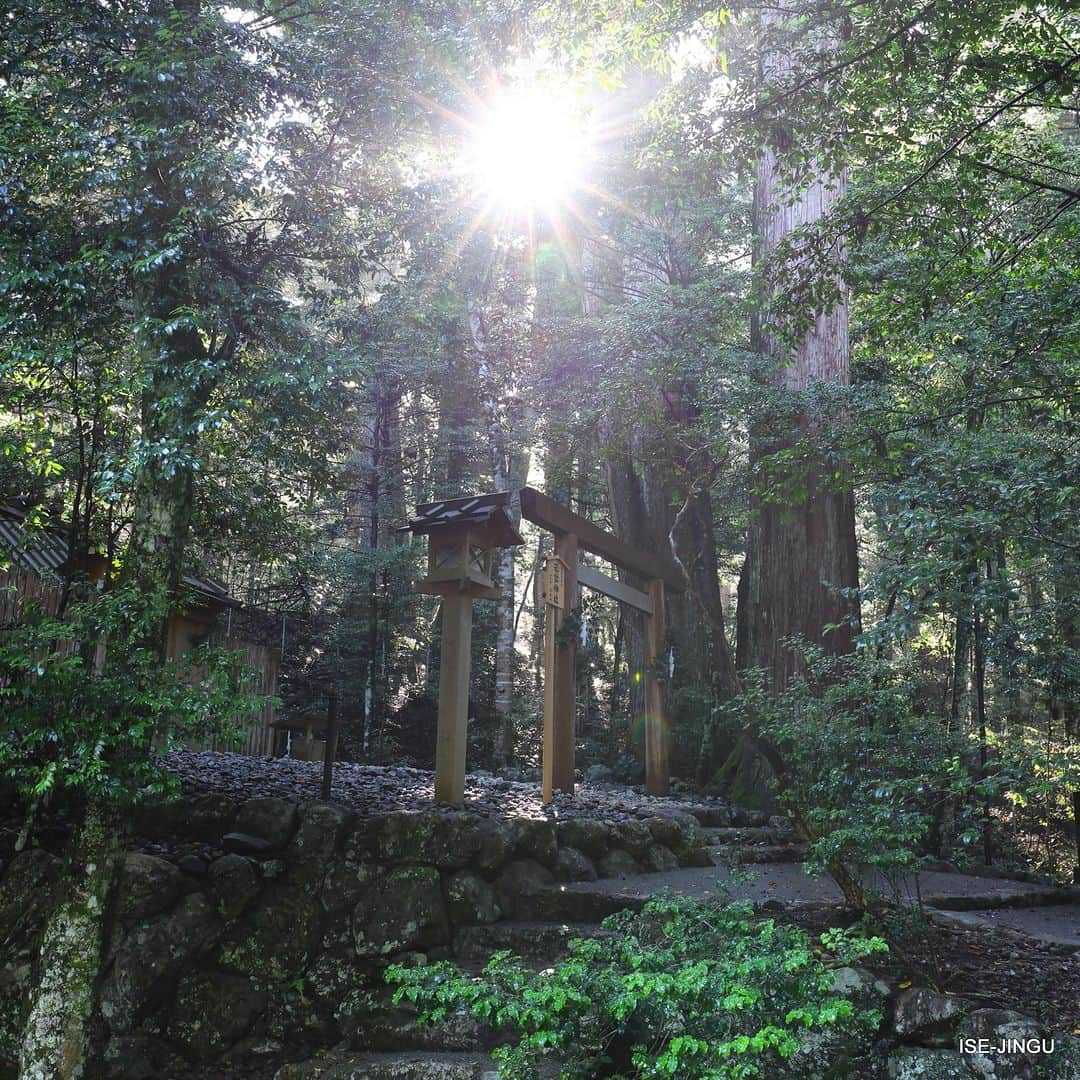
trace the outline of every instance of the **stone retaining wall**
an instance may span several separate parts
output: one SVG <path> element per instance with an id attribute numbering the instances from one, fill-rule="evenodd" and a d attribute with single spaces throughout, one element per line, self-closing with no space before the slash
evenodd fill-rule
<path id="1" fill-rule="evenodd" d="M 238 805 L 219 795 L 202 795 L 142 811 L 116 899 L 114 927 L 101 995 L 110 1076 L 132 1078 L 184 1075 L 211 1062 L 271 1051 L 282 1043 L 328 1045 L 354 1030 L 387 963 L 423 953 L 432 958 L 452 956 L 455 936 L 469 927 L 513 918 L 519 897 L 554 883 L 710 864 L 696 819 L 685 813 L 619 821 L 490 818 L 442 809 L 362 818 L 334 804 L 258 797 Z M 36 848 L 14 857 L 0 881 L 0 1032 L 0 1057 L 12 1057 L 32 979 L 37 941 L 61 879 L 61 859 Z"/>

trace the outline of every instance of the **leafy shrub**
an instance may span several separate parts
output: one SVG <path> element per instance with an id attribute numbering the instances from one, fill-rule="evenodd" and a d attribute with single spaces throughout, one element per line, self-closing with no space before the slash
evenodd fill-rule
<path id="1" fill-rule="evenodd" d="M 163 664 L 146 642 L 155 636 L 147 630 L 160 625 L 168 605 L 128 588 L 118 588 L 70 605 L 63 618 L 32 616 L 0 635 L 0 772 L 22 795 L 35 796 L 66 787 L 91 797 L 121 803 L 164 790 L 170 778 L 154 765 L 151 751 L 165 752 L 185 740 L 236 737 L 236 721 L 255 712 L 265 701 L 253 695 L 255 673 L 243 668 L 241 655 L 199 647 L 186 657 Z"/>
<path id="2" fill-rule="evenodd" d="M 785 768 L 775 787 L 777 799 L 810 844 L 809 868 L 833 874 L 850 902 L 864 908 L 867 902 L 865 882 L 890 878 L 914 868 L 925 849 L 927 838 L 949 809 L 954 828 L 961 829 L 973 783 L 969 747 L 962 736 L 949 733 L 941 718 L 916 715 L 912 707 L 913 695 L 902 668 L 864 655 L 832 656 L 804 645 L 805 673 L 792 679 L 782 695 L 772 697 L 761 672 L 748 676 L 742 693 L 725 708 L 730 722 L 753 730 L 777 749 Z"/>
<path id="3" fill-rule="evenodd" d="M 670 896 L 650 902 L 640 913 L 622 912 L 604 921 L 609 936 L 573 941 L 567 960 L 540 974 L 504 952 L 494 955 L 481 976 L 469 976 L 446 962 L 418 968 L 390 967 L 386 979 L 398 985 L 394 1002 L 413 1001 L 426 1021 L 437 1022 L 461 1007 L 491 1025 L 516 1029 L 519 1041 L 496 1050 L 501 1076 L 524 1080 L 537 1076 L 537 1066 L 546 1055 L 558 1060 L 564 1077 L 589 1076 L 726 1080 L 732 1078 L 797 1074 L 790 1062 L 810 1032 L 824 1028 L 848 1037 L 877 1028 L 882 1016 L 833 992 L 831 974 L 804 931 L 755 918 L 748 902 L 725 903 L 720 896 L 706 901 Z M 823 944 L 845 963 L 887 947 L 879 938 L 859 939 L 838 931 L 823 936 Z"/>

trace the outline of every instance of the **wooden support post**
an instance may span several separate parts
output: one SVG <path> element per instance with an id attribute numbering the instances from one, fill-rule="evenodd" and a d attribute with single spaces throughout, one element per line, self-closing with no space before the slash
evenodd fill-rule
<path id="1" fill-rule="evenodd" d="M 324 801 L 330 801 L 332 794 L 332 782 L 338 739 L 338 696 L 336 688 L 332 687 L 329 692 L 328 701 L 327 724 L 325 734 L 324 765 L 321 796 Z"/>
<path id="2" fill-rule="evenodd" d="M 464 592 L 450 591 L 443 595 L 440 680 L 436 758 L 435 796 L 436 802 L 463 807 L 466 758 L 472 619 L 472 596 Z"/>
<path id="3" fill-rule="evenodd" d="M 575 742 L 575 682 L 576 635 L 571 635 L 556 648 L 554 691 L 554 733 L 552 782 L 555 789 L 569 793 L 574 792 Z M 578 605 L 578 537 L 572 533 L 565 533 L 556 538 L 555 552 L 565 562 L 565 611 L 573 611 Z M 565 616 L 560 615 L 558 621 L 560 626 Z"/>
<path id="4" fill-rule="evenodd" d="M 652 614 L 646 617 L 646 629 L 644 654 L 645 676 L 645 738 L 646 790 L 649 795 L 659 796 L 668 795 L 669 788 L 668 737 L 664 689 L 656 674 L 657 664 L 662 661 L 666 633 L 664 621 L 664 585 L 662 580 L 654 579 L 650 584 L 649 592 L 652 603 Z"/>
<path id="5" fill-rule="evenodd" d="M 542 785 L 542 802 L 546 805 L 552 801 L 554 785 L 555 751 L 555 693 L 556 637 L 558 624 L 562 617 L 559 609 L 550 604 L 545 604 L 544 615 L 544 642 L 543 665 L 544 674 L 543 697 Z"/>

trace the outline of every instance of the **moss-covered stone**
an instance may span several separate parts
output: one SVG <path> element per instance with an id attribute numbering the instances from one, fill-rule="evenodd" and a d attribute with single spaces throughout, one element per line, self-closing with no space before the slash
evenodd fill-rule
<path id="1" fill-rule="evenodd" d="M 240 807 L 235 823 L 235 831 L 260 838 L 276 848 L 284 847 L 291 839 L 296 828 L 298 814 L 297 805 L 289 800 L 277 797 L 264 797 L 246 800 Z"/>
<path id="2" fill-rule="evenodd" d="M 670 849 L 660 843 L 653 843 L 643 854 L 641 861 L 642 867 L 646 872 L 659 873 L 669 872 L 676 869 L 680 866 L 680 860 Z"/>
<path id="3" fill-rule="evenodd" d="M 231 829 L 237 810 L 235 803 L 225 795 L 214 793 L 205 793 L 195 796 L 183 797 L 168 801 L 149 801 L 140 805 L 136 812 L 135 827 L 139 834 L 149 837 L 183 836 L 190 839 L 216 843 Z"/>
<path id="4" fill-rule="evenodd" d="M 629 820 L 616 823 L 611 829 L 613 845 L 621 848 L 628 852 L 637 860 L 642 860 L 650 848 L 656 841 L 649 827 L 645 822 L 638 820 Z"/>
<path id="5" fill-rule="evenodd" d="M 182 888 L 181 873 L 175 865 L 163 859 L 143 853 L 129 853 L 126 857 L 118 886 L 117 913 L 121 921 L 132 922 L 158 914 L 172 906 Z"/>
<path id="6" fill-rule="evenodd" d="M 220 951 L 220 960 L 223 967 L 232 972 L 255 977 L 262 982 L 286 983 L 296 978 L 303 970 L 318 946 L 321 934 L 321 913 L 318 902 L 307 892 L 281 881 L 270 884 L 262 893 L 249 912 L 232 927 L 223 942 Z"/>
<path id="7" fill-rule="evenodd" d="M 112 1080 L 159 1080 L 166 1077 L 181 1077 L 190 1074 L 190 1065 L 165 1040 L 144 1034 L 115 1035 L 108 1040 L 104 1050 L 103 1061 L 106 1076 Z"/>
<path id="8" fill-rule="evenodd" d="M 484 924 L 494 922 L 500 918 L 502 913 L 494 888 L 477 873 L 467 870 L 462 870 L 450 875 L 446 881 L 447 910 L 451 922 L 454 926 Z"/>
<path id="9" fill-rule="evenodd" d="M 237 854 L 227 854 L 211 862 L 209 870 L 209 882 L 217 910 L 226 921 L 234 921 L 261 890 L 262 880 L 252 860 Z"/>
<path id="10" fill-rule="evenodd" d="M 611 846 L 609 827 L 604 823 L 590 819 L 570 819 L 558 823 L 557 833 L 559 845 L 567 845 L 583 852 L 592 859 L 601 858 Z"/>
<path id="11" fill-rule="evenodd" d="M 333 861 L 341 838 L 345 834 L 352 817 L 348 811 L 338 806 L 322 802 L 306 802 L 299 806 L 299 825 L 288 851 L 292 880 L 299 883 L 314 884 L 322 880 Z"/>
<path id="12" fill-rule="evenodd" d="M 499 904 L 504 913 L 511 914 L 515 912 L 520 897 L 534 894 L 552 883 L 554 879 L 552 872 L 534 860 L 516 859 L 506 865 L 495 882 L 495 888 Z"/>
<path id="13" fill-rule="evenodd" d="M 266 1005 L 266 993 L 254 987 L 248 978 L 221 973 L 196 971 L 185 975 L 179 981 L 167 1031 L 170 1040 L 179 1045 L 187 1056 L 197 1061 L 209 1061 L 219 1057 L 245 1035 Z"/>
<path id="14" fill-rule="evenodd" d="M 398 868 L 370 878 L 353 912 L 352 923 L 354 944 L 357 956 L 385 956 L 416 947 L 424 948 L 449 943 L 449 925 L 443 901 L 439 872 L 432 867 L 414 866 Z"/>
<path id="15" fill-rule="evenodd" d="M 596 863 L 596 869 L 601 878 L 618 878 L 640 875 L 643 871 L 641 865 L 627 852 L 618 848 L 613 848 Z"/>
<path id="16" fill-rule="evenodd" d="M 480 849 L 483 838 L 476 815 L 453 812 L 429 811 L 418 813 L 396 813 L 387 816 L 379 833 L 379 854 L 381 861 L 391 865 L 426 865 L 446 869 L 459 869 L 469 865 Z"/>
<path id="17" fill-rule="evenodd" d="M 501 868 L 511 857 L 517 842 L 516 832 L 508 822 L 497 819 L 479 819 L 477 823 L 477 832 L 480 838 L 480 845 L 473 860 L 474 867 L 484 873 L 490 874 Z"/>
<path id="18" fill-rule="evenodd" d="M 102 987 L 100 1013 L 113 1033 L 127 1033 L 135 1031 L 143 1016 L 161 1004 L 174 976 L 190 961 L 211 948 L 221 934 L 222 923 L 202 894 L 192 894 L 184 897 L 170 914 L 137 926 L 125 937 Z"/>
<path id="19" fill-rule="evenodd" d="M 669 848 L 682 858 L 689 851 L 702 848 L 705 842 L 699 822 L 691 814 L 672 811 L 663 815 L 648 818 L 645 823 L 655 840 Z"/>
<path id="20" fill-rule="evenodd" d="M 598 876 L 594 863 L 583 852 L 569 845 L 564 844 L 559 847 L 554 873 L 556 880 L 561 882 L 596 881 Z"/>
<path id="21" fill-rule="evenodd" d="M 536 819 L 520 821 L 517 826 L 518 838 L 515 854 L 520 858 L 531 859 L 550 869 L 555 866 L 557 851 L 556 827 L 554 822 L 546 819 Z"/>

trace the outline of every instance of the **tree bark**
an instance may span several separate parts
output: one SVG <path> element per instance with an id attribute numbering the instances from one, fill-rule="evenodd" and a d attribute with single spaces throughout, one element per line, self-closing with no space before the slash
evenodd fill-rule
<path id="1" fill-rule="evenodd" d="M 41 975 L 35 990 L 20 1049 L 19 1076 L 25 1080 L 74 1080 L 89 1075 L 94 1052 L 92 1037 L 100 970 L 105 947 L 106 915 L 111 889 L 124 855 L 124 834 L 119 817 L 93 804 L 86 811 L 71 857 L 69 882 L 64 897 L 48 921 L 40 954 Z"/>
<path id="2" fill-rule="evenodd" d="M 738 661 L 740 667 L 765 667 L 778 693 L 799 668 L 799 658 L 783 641 L 797 635 L 838 654 L 852 649 L 857 603 L 837 591 L 858 587 L 854 500 L 851 485 L 823 460 L 811 463 L 801 480 L 799 496 L 782 504 L 753 497 L 739 608 Z M 759 160 L 754 195 L 755 259 L 768 289 L 752 329 L 752 347 L 771 362 L 770 384 L 782 394 L 797 394 L 819 383 L 846 385 L 850 382 L 847 303 L 840 273 L 845 256 L 838 240 L 826 273 L 837 291 L 834 303 L 816 313 L 812 323 L 794 342 L 772 318 L 784 252 L 796 236 L 819 225 L 845 195 L 846 173 L 811 164 L 808 175 L 799 175 L 798 152 L 779 124 Z M 779 462 L 775 456 L 812 431 L 813 421 L 793 404 L 790 430 L 778 439 L 774 432 L 752 432 L 751 459 L 759 476 Z M 765 87 L 788 84 L 793 74 L 790 53 L 776 48 L 763 57 Z M 766 30 L 785 17 L 782 10 L 768 9 L 761 14 Z M 799 256 L 786 272 L 822 274 Z"/>

